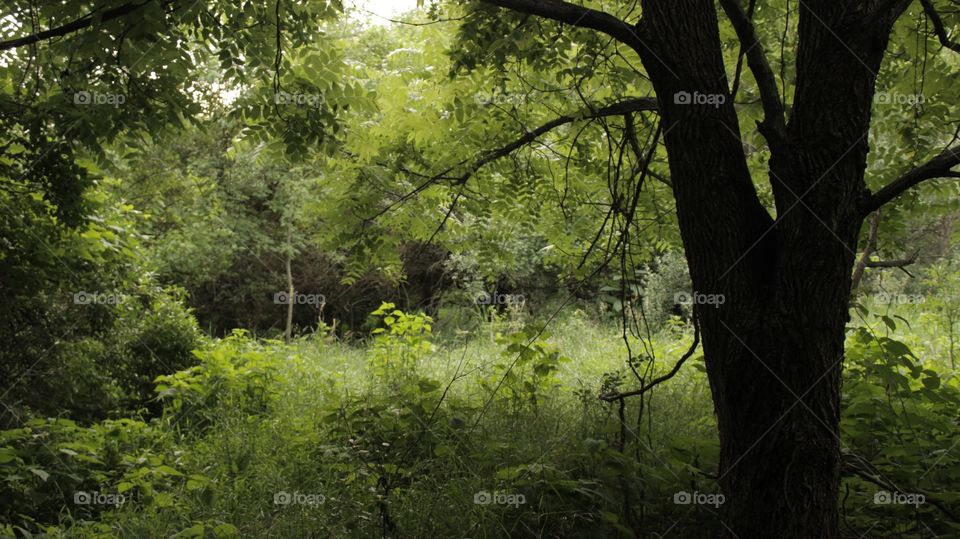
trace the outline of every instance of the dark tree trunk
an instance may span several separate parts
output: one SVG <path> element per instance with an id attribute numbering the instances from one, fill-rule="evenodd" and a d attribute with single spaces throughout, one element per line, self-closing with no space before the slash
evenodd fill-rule
<path id="1" fill-rule="evenodd" d="M 727 498 L 722 518 L 738 537 L 833 538 L 839 535 L 837 501 L 840 477 L 840 384 L 851 275 L 867 189 L 864 180 L 871 101 L 892 18 L 881 20 L 836 4 L 816 3 L 801 10 L 796 92 L 789 124 L 771 117 L 762 125 L 772 149 L 770 179 L 778 205 L 775 224 L 759 203 L 740 146 L 739 127 L 723 66 L 715 8 L 710 0 L 680 0 L 669 2 L 646 1 L 637 50 L 654 82 L 665 129 L 680 226 L 694 287 L 700 293 L 725 295 L 723 306 L 697 308 L 720 435 L 720 484 Z M 680 92 L 725 96 L 726 105 L 717 107 L 689 104 L 672 97 Z M 857 37 L 841 44 L 839 35 Z"/>
<path id="2" fill-rule="evenodd" d="M 787 121 L 778 86 L 749 20 L 736 0 L 718 0 L 736 30 L 760 92 L 765 119 L 758 127 L 771 147 L 770 182 L 776 202 L 776 221 L 759 200 L 742 148 L 738 118 L 729 89 L 720 43 L 717 9 L 712 0 L 642 0 L 642 19 L 634 25 L 605 13 L 558 0 L 485 0 L 490 3 L 609 34 L 636 50 L 654 87 L 668 155 L 680 229 L 695 292 L 724 295 L 723 306 L 700 305 L 696 309 L 719 428 L 721 446 L 720 485 L 726 497 L 721 519 L 737 538 L 834 538 L 839 536 L 837 499 L 840 476 L 840 378 L 852 272 L 863 217 L 903 190 L 960 162 L 960 150 L 948 151 L 871 196 L 864 181 L 871 109 L 877 75 L 893 23 L 909 4 L 909 0 L 806 0 L 800 3 L 795 90 Z M 692 96 L 707 96 L 699 105 Z"/>
<path id="3" fill-rule="evenodd" d="M 852 257 L 831 263 L 810 263 L 822 257 L 822 249 L 806 250 L 806 263 L 777 269 L 777 285 L 770 290 L 746 289 L 729 293 L 760 294 L 765 306 L 753 313 L 731 310 L 719 313 L 701 309 L 704 346 L 721 439 L 720 483 L 728 498 L 723 517 L 739 537 L 835 537 L 837 533 L 837 495 L 839 483 L 839 388 L 843 351 L 844 329 L 848 316 L 846 295 L 832 288 L 848 287 Z"/>
<path id="4" fill-rule="evenodd" d="M 725 525 L 741 538 L 833 538 L 839 535 L 837 500 L 840 476 L 840 379 L 851 276 L 866 195 L 864 179 L 870 112 L 875 80 L 893 18 L 884 21 L 825 2 L 801 9 L 797 88 L 789 124 L 769 118 L 762 127 L 772 148 L 770 179 L 778 205 L 775 223 L 759 202 L 741 149 L 740 132 L 721 57 L 716 10 L 710 0 L 676 0 L 670 2 L 646 1 L 636 48 L 655 85 L 664 126 L 680 226 L 695 291 L 726 296 L 722 307 L 697 307 L 721 442 L 720 485 L 727 498 L 721 514 Z M 726 104 L 717 107 L 692 104 L 674 98 L 680 92 L 725 96 Z M 838 35 L 857 37 L 841 44 Z"/>

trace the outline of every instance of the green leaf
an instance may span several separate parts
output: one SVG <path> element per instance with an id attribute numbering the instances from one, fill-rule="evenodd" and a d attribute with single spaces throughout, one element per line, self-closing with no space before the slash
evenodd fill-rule
<path id="1" fill-rule="evenodd" d="M 49 473 L 39 468 L 31 467 L 33 468 L 29 468 L 30 472 L 39 477 L 45 482 L 49 479 L 50 475 Z"/>
<path id="2" fill-rule="evenodd" d="M 203 523 L 197 523 L 192 526 L 181 531 L 173 537 L 183 538 L 204 537 L 205 527 Z"/>
<path id="3" fill-rule="evenodd" d="M 228 523 L 222 523 L 214 527 L 213 531 L 214 535 L 218 538 L 223 537 L 227 538 L 232 537 L 236 537 L 239 533 L 238 527 Z"/>

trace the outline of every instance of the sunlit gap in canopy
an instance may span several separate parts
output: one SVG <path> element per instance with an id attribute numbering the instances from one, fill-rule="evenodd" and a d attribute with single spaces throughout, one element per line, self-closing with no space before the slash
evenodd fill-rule
<path id="1" fill-rule="evenodd" d="M 350 12 L 352 16 L 369 24 L 382 25 L 386 26 L 392 24 L 390 19 L 399 20 L 407 20 L 402 16 L 417 8 L 418 0 L 346 0 L 343 7 Z"/>

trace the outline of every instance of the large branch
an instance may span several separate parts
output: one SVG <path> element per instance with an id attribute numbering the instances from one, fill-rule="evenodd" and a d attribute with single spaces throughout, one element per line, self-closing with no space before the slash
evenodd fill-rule
<path id="1" fill-rule="evenodd" d="M 960 178 L 960 172 L 956 172 L 950 169 L 960 164 L 960 145 L 945 150 L 935 157 L 923 164 L 909 171 L 870 196 L 865 203 L 863 214 L 869 214 L 897 197 L 912 187 L 926 180 L 937 178 Z"/>
<path id="2" fill-rule="evenodd" d="M 100 15 L 95 11 L 64 25 L 32 34 L 27 36 L 0 42 L 0 51 L 13 49 L 18 47 L 35 43 L 55 37 L 61 37 L 88 27 L 98 20 L 105 22 L 125 16 L 148 4 L 149 2 L 129 3 L 104 11 Z"/>
<path id="3" fill-rule="evenodd" d="M 943 21 L 930 0 L 920 0 L 924 10 L 928 17 L 941 44 L 945 47 L 960 53 L 960 44 L 950 40 Z"/>
<path id="4" fill-rule="evenodd" d="M 748 65 L 757 83 L 765 116 L 764 120 L 760 125 L 760 131 L 768 140 L 773 145 L 781 141 L 785 135 L 785 129 L 784 110 L 774 74 L 767 59 L 753 25 L 736 0 L 720 0 L 721 5 L 731 22 L 737 35 L 746 56 Z M 779 139 L 771 142 L 771 138 Z"/>
<path id="5" fill-rule="evenodd" d="M 657 100 L 653 98 L 634 98 L 615 103 L 595 110 L 588 109 L 577 114 L 561 116 L 529 132 L 510 143 L 502 147 L 484 154 L 470 167 L 464 175 L 458 178 L 459 182 L 464 182 L 477 170 L 490 162 L 505 156 L 522 147 L 532 142 L 544 134 L 560 126 L 574 121 L 621 115 L 634 112 L 649 111 L 657 111 Z"/>
<path id="6" fill-rule="evenodd" d="M 658 111 L 658 101 L 654 98 L 631 98 L 596 109 L 589 108 L 575 114 L 560 116 L 528 132 L 509 143 L 493 150 L 487 151 L 470 164 L 463 173 L 458 176 L 450 176 L 451 171 L 456 167 L 451 167 L 439 173 L 429 177 L 412 191 L 404 195 L 371 218 L 372 220 L 386 213 L 395 207 L 418 194 L 439 181 L 451 181 L 455 184 L 465 184 L 474 173 L 484 166 L 496 160 L 509 155 L 518 149 L 533 142 L 543 135 L 559 127 L 576 121 L 623 115 L 635 112 L 652 111 Z"/>
<path id="7" fill-rule="evenodd" d="M 625 21 L 605 12 L 584 7 L 560 0 L 481 0 L 485 3 L 532 15 L 539 16 L 575 26 L 596 30 L 605 33 L 634 48 L 640 43 L 635 27 Z"/>

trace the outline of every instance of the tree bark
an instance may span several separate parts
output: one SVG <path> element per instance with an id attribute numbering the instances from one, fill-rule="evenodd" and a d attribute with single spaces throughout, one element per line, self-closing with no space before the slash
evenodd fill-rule
<path id="1" fill-rule="evenodd" d="M 694 285 L 697 291 L 727 296 L 722 308 L 699 308 L 706 362 L 718 421 L 721 446 L 720 485 L 727 497 L 722 519 L 738 537 L 833 538 L 839 535 L 837 502 L 840 474 L 840 377 L 854 255 L 868 193 L 864 180 L 868 131 L 874 84 L 894 17 L 833 2 L 807 2 L 801 6 L 796 93 L 784 140 L 771 140 L 770 180 L 775 194 L 777 219 L 770 223 L 761 216 L 739 144 L 739 129 L 731 100 L 714 110 L 679 105 L 668 97 L 676 92 L 726 93 L 715 9 L 709 0 L 647 1 L 639 28 L 645 46 L 637 49 L 655 85 L 665 123 L 671 127 L 667 140 L 680 226 Z M 779 118 L 767 118 L 765 123 L 778 124 Z"/>
<path id="2" fill-rule="evenodd" d="M 716 7 L 711 0 L 643 0 L 641 21 L 632 26 L 608 15 L 560 1 L 490 0 L 493 4 L 604 32 L 632 47 L 640 57 L 657 95 L 681 235 L 695 292 L 725 296 L 722 306 L 699 305 L 697 314 L 718 424 L 721 452 L 719 483 L 727 499 L 720 513 L 725 527 L 737 538 L 838 538 L 838 496 L 840 476 L 840 380 L 853 265 L 862 221 L 868 213 L 900 192 L 901 184 L 882 190 L 883 197 L 871 197 L 864 180 L 870 118 L 875 81 L 893 23 L 909 3 L 905 0 L 844 1 L 808 0 L 800 4 L 796 89 L 788 123 L 782 116 L 783 109 L 755 34 L 735 1 L 721 1 L 745 46 L 751 49 L 749 64 L 760 87 L 766 117 L 759 127 L 771 147 L 769 178 L 775 197 L 776 221 L 760 203 L 742 148 L 739 124 L 729 91 L 722 55 Z M 951 153 L 923 172 L 900 182 L 905 187 L 946 170 L 957 156 Z M 708 96 L 701 105 L 689 96 Z"/>

